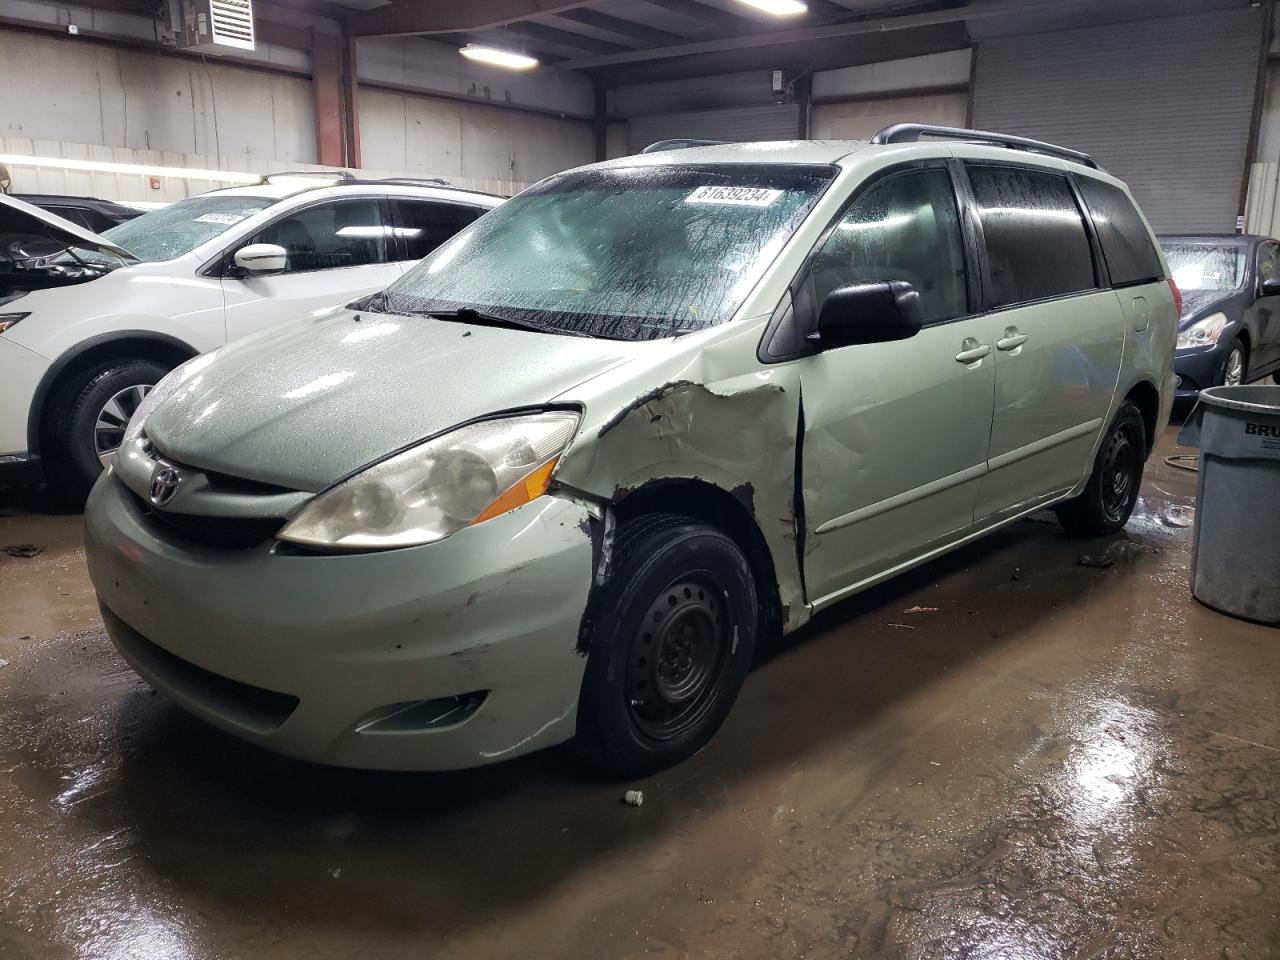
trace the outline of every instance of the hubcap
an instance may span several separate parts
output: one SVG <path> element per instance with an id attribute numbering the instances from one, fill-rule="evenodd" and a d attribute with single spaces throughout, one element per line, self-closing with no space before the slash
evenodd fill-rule
<path id="1" fill-rule="evenodd" d="M 1123 522 L 1127 517 L 1138 494 L 1138 465 L 1142 462 L 1135 427 L 1128 422 L 1117 425 L 1108 439 L 1104 457 L 1104 466 L 1102 480 L 1102 505 L 1109 522 Z"/>
<path id="2" fill-rule="evenodd" d="M 641 731 L 655 739 L 671 739 L 693 728 L 701 719 L 714 698 L 721 675 L 728 664 L 732 626 L 723 591 L 708 577 L 691 577 L 677 581 L 658 594 L 645 613 L 637 635 L 632 639 L 626 671 L 626 686 L 632 718 Z"/>
<path id="3" fill-rule="evenodd" d="M 1227 360 L 1224 372 L 1224 385 L 1234 386 L 1242 384 L 1244 373 L 1244 362 L 1243 353 L 1240 348 L 1236 347 L 1231 352 Z"/>
<path id="4" fill-rule="evenodd" d="M 109 399 L 98 414 L 94 430 L 94 439 L 95 451 L 103 467 L 109 465 L 120 446 L 129 420 L 145 396 L 153 387 L 148 384 L 141 384 L 128 387 L 118 392 Z"/>

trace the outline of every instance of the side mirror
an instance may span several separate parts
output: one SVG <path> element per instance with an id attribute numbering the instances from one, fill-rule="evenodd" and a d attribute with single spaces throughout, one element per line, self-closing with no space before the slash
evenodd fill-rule
<path id="1" fill-rule="evenodd" d="M 923 313 L 919 295 L 911 283 L 901 281 L 869 281 L 841 286 L 830 292 L 823 302 L 819 313 L 817 339 L 821 347 L 828 348 L 902 340 L 914 336 L 923 326 Z"/>
<path id="2" fill-rule="evenodd" d="M 236 251 L 233 257 L 234 265 L 248 274 L 262 274 L 283 272 L 287 267 L 288 254 L 285 248 L 275 244 L 257 243 L 245 246 Z"/>
<path id="3" fill-rule="evenodd" d="M 1264 279 L 1261 284 L 1261 296 L 1265 297 L 1280 296 L 1280 279 Z"/>

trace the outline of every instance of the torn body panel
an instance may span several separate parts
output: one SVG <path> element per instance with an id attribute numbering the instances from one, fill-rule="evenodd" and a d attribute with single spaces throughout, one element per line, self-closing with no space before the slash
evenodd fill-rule
<path id="1" fill-rule="evenodd" d="M 778 601 L 785 612 L 783 630 L 793 629 L 807 618 L 796 548 L 795 470 L 800 398 L 793 367 L 784 364 L 761 370 L 752 353 L 760 330 L 754 326 L 743 335 L 690 352 L 659 387 L 625 399 L 617 398 L 618 389 L 601 389 L 602 396 L 583 399 L 587 412 L 579 435 L 588 439 L 567 451 L 557 471 L 557 479 L 615 504 L 654 484 L 696 481 L 711 485 L 738 501 L 756 524 L 772 559 Z M 743 353 L 740 369 L 755 371 L 734 376 L 736 353 Z"/>

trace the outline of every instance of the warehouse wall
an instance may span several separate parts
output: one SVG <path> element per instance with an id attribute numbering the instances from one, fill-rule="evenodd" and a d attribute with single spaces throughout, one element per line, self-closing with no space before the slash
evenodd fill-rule
<path id="1" fill-rule="evenodd" d="M 314 162 L 316 149 L 311 84 L 307 79 L 217 63 L 145 53 L 79 40 L 0 30 L 0 136 L 206 155 L 219 158 Z"/>
<path id="2" fill-rule="evenodd" d="M 359 109 L 362 161 L 366 168 L 395 169 L 411 176 L 442 176 L 455 181 L 465 173 L 469 182 L 485 180 L 488 190 L 511 194 L 553 173 L 594 160 L 594 143 L 591 125 L 588 121 L 539 115 L 496 107 L 385 91 L 361 87 Z"/>

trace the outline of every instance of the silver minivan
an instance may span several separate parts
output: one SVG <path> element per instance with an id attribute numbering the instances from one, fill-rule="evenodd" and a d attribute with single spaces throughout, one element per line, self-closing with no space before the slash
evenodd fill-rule
<path id="1" fill-rule="evenodd" d="M 996 134 L 899 124 L 867 142 L 793 142 L 703 146 L 647 153 L 568 171 L 539 183 L 469 227 L 380 294 L 293 322 L 188 362 L 148 395 L 87 506 L 87 556 L 111 638 L 140 675 L 193 714 L 267 748 L 329 764 L 400 769 L 452 769 L 497 761 L 572 739 L 591 761 L 619 775 L 644 775 L 690 756 L 711 738 L 735 701 L 759 641 L 796 629 L 823 607 L 1048 506 L 1071 532 L 1096 536 L 1120 529 L 1133 509 L 1146 458 L 1172 404 L 1177 293 L 1151 232 L 1123 184 L 1074 151 Z"/>

